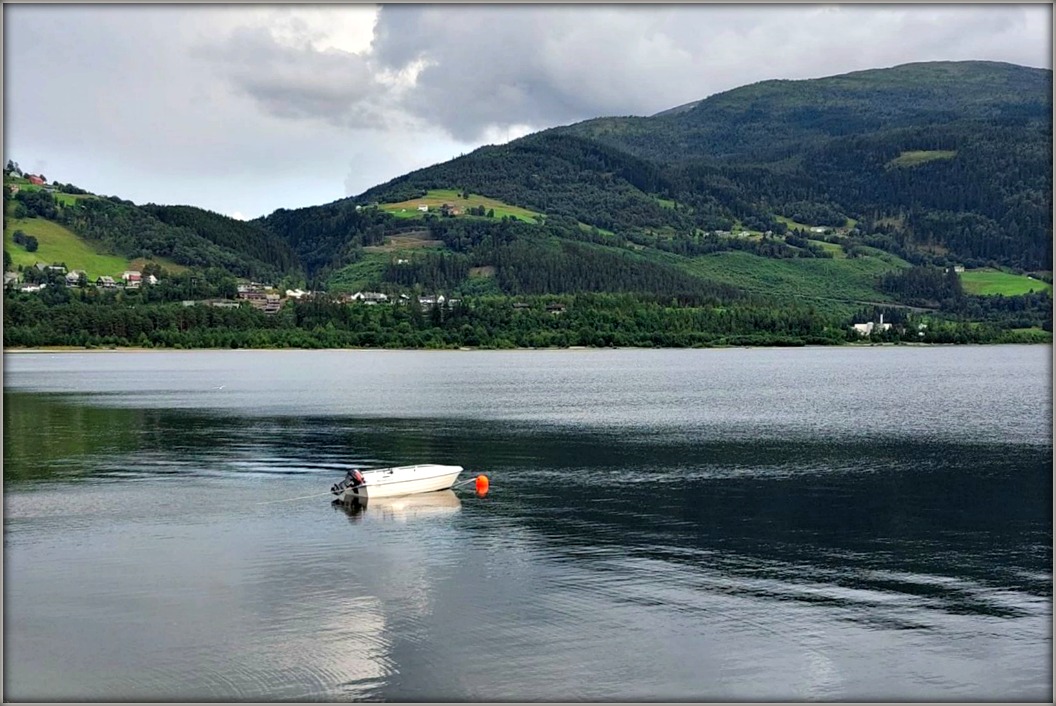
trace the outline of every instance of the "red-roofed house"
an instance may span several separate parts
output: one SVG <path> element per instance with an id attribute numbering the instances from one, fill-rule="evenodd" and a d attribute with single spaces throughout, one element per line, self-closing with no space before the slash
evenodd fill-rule
<path id="1" fill-rule="evenodd" d="M 30 183 L 39 186 L 44 184 L 44 180 L 40 176 L 34 175 L 28 175 L 28 179 Z"/>

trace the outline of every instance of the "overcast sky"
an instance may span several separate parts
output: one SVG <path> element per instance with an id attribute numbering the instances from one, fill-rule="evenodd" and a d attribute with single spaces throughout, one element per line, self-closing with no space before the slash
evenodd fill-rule
<path id="1" fill-rule="evenodd" d="M 918 61 L 980 59 L 1051 68 L 1051 7 L 1047 5 L 932 5 L 840 6 L 708 5 L 570 6 L 550 5 L 226 6 L 22 5 L 4 5 L 4 157 L 48 178 L 144 203 L 186 203 L 241 217 L 255 217 L 275 210 L 324 203 L 357 193 L 405 172 L 540 129 L 605 115 L 647 115 L 748 83 L 775 78 L 810 78 Z"/>

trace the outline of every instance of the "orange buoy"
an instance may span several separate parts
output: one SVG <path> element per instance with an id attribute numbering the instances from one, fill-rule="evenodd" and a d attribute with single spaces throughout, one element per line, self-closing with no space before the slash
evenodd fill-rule
<path id="1" fill-rule="evenodd" d="M 476 491 L 478 495 L 482 496 L 487 494 L 489 487 L 489 480 L 486 475 L 481 474 L 476 477 L 475 484 Z"/>

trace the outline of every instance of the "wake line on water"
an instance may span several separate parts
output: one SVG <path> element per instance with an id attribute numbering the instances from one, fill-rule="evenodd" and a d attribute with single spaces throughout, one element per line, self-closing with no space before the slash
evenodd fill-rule
<path id="1" fill-rule="evenodd" d="M 269 501 L 263 501 L 256 504 L 260 505 L 287 502 L 296 500 L 320 497 L 326 495 L 330 495 L 331 491 L 326 491 L 326 492 L 303 496 Z"/>

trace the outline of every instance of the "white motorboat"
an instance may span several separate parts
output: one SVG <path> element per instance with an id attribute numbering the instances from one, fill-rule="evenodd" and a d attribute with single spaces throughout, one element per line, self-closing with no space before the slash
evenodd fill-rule
<path id="1" fill-rule="evenodd" d="M 429 464 L 365 470 L 354 469 L 348 472 L 344 480 L 332 486 L 331 491 L 341 503 L 371 498 L 402 496 L 450 489 L 459 475 L 464 469 L 460 466 Z"/>

